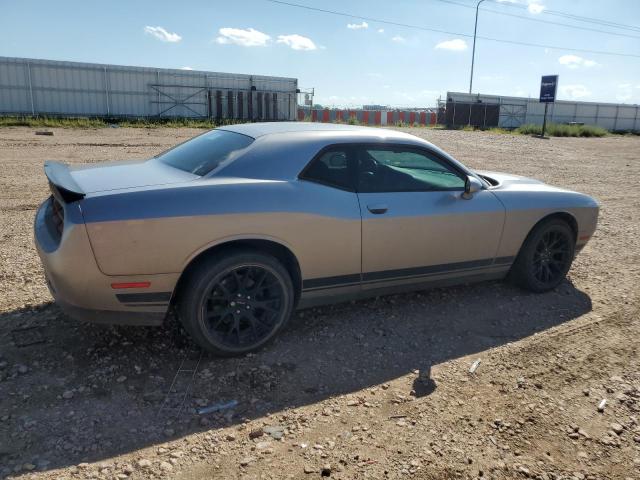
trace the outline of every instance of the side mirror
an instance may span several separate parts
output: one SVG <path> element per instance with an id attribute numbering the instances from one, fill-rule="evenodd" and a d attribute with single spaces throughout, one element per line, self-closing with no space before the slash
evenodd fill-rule
<path id="1" fill-rule="evenodd" d="M 472 176 L 467 176 L 465 183 L 464 193 L 462 194 L 462 198 L 467 200 L 473 198 L 473 194 L 477 193 L 478 191 L 482 190 L 483 186 L 481 182 L 476 178 Z"/>

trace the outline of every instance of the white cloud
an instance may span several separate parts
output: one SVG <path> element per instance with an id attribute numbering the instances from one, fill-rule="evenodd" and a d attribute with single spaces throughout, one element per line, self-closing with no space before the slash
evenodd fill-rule
<path id="1" fill-rule="evenodd" d="M 454 51 L 465 51 L 468 47 L 466 41 L 461 39 L 452 39 L 454 40 L 443 41 L 439 43 L 435 46 L 435 49 L 440 49 Z"/>
<path id="2" fill-rule="evenodd" d="M 616 96 L 616 100 L 623 103 L 636 103 L 640 97 L 636 91 L 635 93 L 633 84 L 629 83 L 624 83 L 617 86 Z M 635 87 L 636 89 L 640 88 L 640 85 Z"/>
<path id="3" fill-rule="evenodd" d="M 516 4 L 519 2 L 516 0 L 497 0 L 498 3 L 509 3 Z"/>
<path id="4" fill-rule="evenodd" d="M 317 49 L 317 47 L 313 41 L 309 38 L 296 34 L 291 34 L 289 35 L 278 35 L 277 43 L 281 43 L 286 45 L 295 50 L 303 50 L 308 51 Z"/>
<path id="5" fill-rule="evenodd" d="M 253 28 L 241 29 L 227 27 L 219 29 L 219 36 L 216 38 L 216 42 L 220 44 L 233 44 L 247 47 L 262 46 L 266 46 L 271 38 L 270 36 Z"/>
<path id="6" fill-rule="evenodd" d="M 375 78 L 381 78 L 382 76 L 382 74 L 377 72 L 371 72 L 366 74 L 368 77 Z"/>
<path id="7" fill-rule="evenodd" d="M 384 28 L 379 28 L 377 31 L 377 33 L 384 33 L 385 29 L 384 31 Z"/>
<path id="8" fill-rule="evenodd" d="M 193 68 L 188 66 L 184 66 L 179 69 L 189 71 L 193 70 Z"/>
<path id="9" fill-rule="evenodd" d="M 596 61 L 586 59 L 577 55 L 568 54 L 562 56 L 558 58 L 558 62 L 563 65 L 567 66 L 569 68 L 574 69 L 582 67 L 592 67 L 600 65 Z"/>
<path id="10" fill-rule="evenodd" d="M 572 84 L 568 85 L 560 85 L 560 92 L 562 96 L 573 100 L 591 96 L 591 91 L 585 86 L 581 84 Z"/>
<path id="11" fill-rule="evenodd" d="M 368 23 L 364 21 L 363 21 L 359 24 L 351 23 L 347 24 L 347 28 L 353 30 L 366 29 L 369 27 Z"/>
<path id="12" fill-rule="evenodd" d="M 182 37 L 176 33 L 169 32 L 162 27 L 158 26 L 154 27 L 150 26 L 145 26 L 144 32 L 151 35 L 160 40 L 166 42 L 175 43 L 181 41 Z"/>
<path id="13" fill-rule="evenodd" d="M 398 35 L 393 37 L 392 38 L 391 40 L 396 43 L 406 43 L 406 39 L 403 37 Z"/>
<path id="14" fill-rule="evenodd" d="M 542 13 L 545 9 L 546 7 L 540 3 L 534 0 L 535 1 L 530 1 L 528 5 L 528 9 L 529 13 L 534 14 L 538 14 Z"/>

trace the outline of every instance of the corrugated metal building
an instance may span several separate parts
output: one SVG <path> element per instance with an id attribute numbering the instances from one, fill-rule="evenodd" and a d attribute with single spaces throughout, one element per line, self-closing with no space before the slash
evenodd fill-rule
<path id="1" fill-rule="evenodd" d="M 542 124 L 544 115 L 544 104 L 539 102 L 537 98 L 512 97 L 456 92 L 447 92 L 445 119 L 438 121 L 450 125 L 469 125 L 481 127 L 498 126 L 504 128 L 516 128 L 524 124 Z M 567 123 L 576 122 L 588 125 L 596 125 L 611 131 L 640 131 L 640 105 L 570 101 L 557 101 L 548 105 L 547 121 L 555 123 Z"/>
<path id="2" fill-rule="evenodd" d="M 297 79 L 291 78 L 188 70 L 125 66 L 18 58 L 0 57 L 0 115 L 86 116 L 95 117 L 177 117 L 248 120 L 295 120 L 297 104 Z"/>

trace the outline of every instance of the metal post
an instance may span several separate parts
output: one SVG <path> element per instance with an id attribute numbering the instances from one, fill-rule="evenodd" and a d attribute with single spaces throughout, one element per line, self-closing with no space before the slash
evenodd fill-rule
<path id="1" fill-rule="evenodd" d="M 27 61 L 28 76 L 28 80 L 30 99 L 32 115 L 35 115 L 34 101 L 32 84 L 31 73 L 30 65 Z"/>
<path id="2" fill-rule="evenodd" d="M 541 138 L 544 138 L 545 136 L 546 124 L 547 115 L 548 103 L 545 103 L 545 108 L 543 120 L 542 130 L 541 134 Z"/>
<path id="3" fill-rule="evenodd" d="M 453 103 L 452 125 L 455 127 L 456 125 L 456 105 L 455 98 L 452 103 Z"/>
<path id="4" fill-rule="evenodd" d="M 639 116 L 639 111 L 640 107 L 638 106 L 636 106 L 636 112 L 634 120 L 633 131 L 637 131 L 638 129 L 637 124 Z"/>
<path id="5" fill-rule="evenodd" d="M 110 107 L 108 81 L 107 67 L 104 67 L 104 74 L 105 92 L 106 106 L 107 112 L 107 116 L 110 116 Z"/>
<path id="6" fill-rule="evenodd" d="M 617 126 L 619 113 L 619 105 L 616 105 L 616 111 L 613 128 L 613 129 L 611 130 L 615 132 L 617 130 Z"/>
<path id="7" fill-rule="evenodd" d="M 478 20 L 479 6 L 485 0 L 479 0 L 476 7 L 475 23 L 474 30 L 472 57 L 470 80 L 469 92 L 471 95 L 472 91 L 473 77 L 474 65 L 475 55 L 476 37 Z"/>

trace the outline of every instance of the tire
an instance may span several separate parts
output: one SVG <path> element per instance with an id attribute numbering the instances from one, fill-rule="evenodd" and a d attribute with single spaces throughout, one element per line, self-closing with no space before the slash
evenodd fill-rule
<path id="1" fill-rule="evenodd" d="M 541 293 L 554 289 L 564 280 L 571 266 L 575 251 L 575 234 L 567 223 L 559 219 L 550 219 L 539 224 L 531 231 L 520 251 L 511 269 L 509 276 L 514 283 L 523 288 L 534 292 Z"/>
<path id="2" fill-rule="evenodd" d="M 189 273 L 181 293 L 178 309 L 180 319 L 185 329 L 196 343 L 206 350 L 218 356 L 232 356 L 241 355 L 260 349 L 275 337 L 291 316 L 294 306 L 294 288 L 289 274 L 279 261 L 270 255 L 248 250 L 237 250 L 213 256 L 199 264 Z"/>

